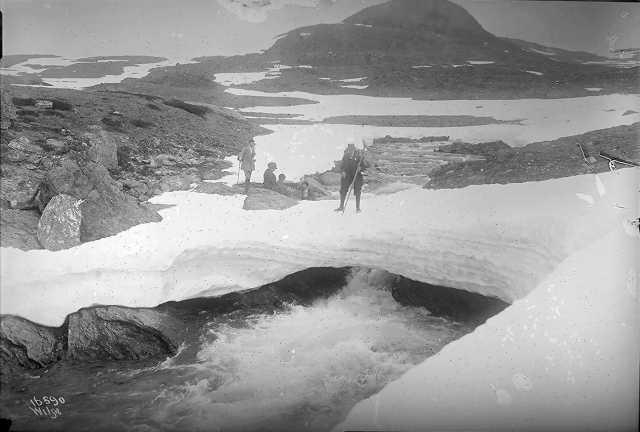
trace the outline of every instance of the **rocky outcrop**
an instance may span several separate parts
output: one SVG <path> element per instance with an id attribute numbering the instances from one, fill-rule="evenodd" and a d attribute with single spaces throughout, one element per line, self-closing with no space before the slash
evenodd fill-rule
<path id="1" fill-rule="evenodd" d="M 0 244 L 4 247 L 11 247 L 25 250 L 40 249 L 41 247 L 37 237 L 37 229 L 40 216 L 37 211 L 27 211 L 8 209 L 2 208 L 0 212 L 1 223 L 2 229 L 0 229 Z"/>
<path id="2" fill-rule="evenodd" d="M 318 176 L 318 181 L 323 185 L 327 187 L 339 187 L 341 182 L 341 176 L 339 172 L 331 171 L 326 171 Z"/>
<path id="3" fill-rule="evenodd" d="M 113 137 L 99 126 L 90 126 L 90 131 L 82 135 L 82 140 L 89 145 L 87 152 L 90 159 L 95 162 L 102 165 L 108 169 L 116 169 L 118 165 L 117 144 Z"/>
<path id="4" fill-rule="evenodd" d="M 3 175 L 0 179 L 0 197 L 10 202 L 18 203 L 19 202 L 27 202 L 31 200 L 37 190 L 39 185 L 44 178 L 44 173 L 33 170 L 24 165 L 20 166 L 15 164 L 6 164 L 2 163 L 2 171 Z"/>
<path id="5" fill-rule="evenodd" d="M 309 186 L 309 194 L 311 198 L 315 200 L 324 199 L 331 197 L 331 191 L 312 176 L 308 175 L 303 177 L 303 181 L 307 182 Z"/>
<path id="6" fill-rule="evenodd" d="M 3 365 L 22 366 L 28 368 L 41 367 L 54 362 L 61 358 L 63 354 L 63 346 L 59 330 L 39 325 L 20 317 L 5 315 L 0 318 L 0 358 Z"/>
<path id="7" fill-rule="evenodd" d="M 84 201 L 80 206 L 82 213 L 81 242 L 91 241 L 116 234 L 138 224 L 161 221 L 159 214 L 139 205 L 131 196 L 124 194 L 117 183 L 113 180 L 104 166 L 90 161 L 84 161 L 64 160 L 61 166 L 54 169 L 48 173 L 41 190 L 40 197 L 41 207 L 46 205 L 52 197 L 58 194 L 65 194 Z"/>
<path id="8" fill-rule="evenodd" d="M 168 355 L 175 353 L 179 345 L 181 332 L 184 327 L 180 321 L 165 313 L 150 309 L 138 309 L 115 306 L 106 306 L 83 309 L 69 316 L 66 324 L 67 330 L 67 357 L 74 359 L 85 360 L 108 359 L 118 360 L 164 358 Z"/>
<path id="9" fill-rule="evenodd" d="M 11 103 L 9 94 L 4 88 L 0 90 L 0 129 L 5 130 L 11 127 L 12 123 L 16 118 L 16 111 L 14 105 Z"/>
<path id="10" fill-rule="evenodd" d="M 400 276 L 395 276 L 391 288 L 394 299 L 399 303 L 404 305 L 425 307 L 435 316 L 445 317 L 457 321 L 477 325 L 482 323 L 492 316 L 500 312 L 508 306 L 505 301 L 462 290 L 419 282 Z"/>
<path id="11" fill-rule="evenodd" d="M 248 195 L 245 200 L 243 205 L 243 209 L 248 210 L 283 210 L 291 207 L 297 204 L 298 201 L 285 195 L 279 193 L 268 189 L 258 188 L 251 188 Z"/>
<path id="12" fill-rule="evenodd" d="M 32 144 L 28 137 L 25 136 L 21 136 L 9 142 L 8 147 L 14 150 L 19 152 L 30 153 L 42 153 L 43 151 L 42 147 L 38 146 L 39 145 Z"/>
<path id="13" fill-rule="evenodd" d="M 500 141 L 496 142 L 477 144 L 456 143 L 439 149 L 453 153 L 477 153 L 482 161 L 460 160 L 432 171 L 425 187 L 432 189 L 459 188 L 471 185 L 488 184 L 504 184 L 539 181 L 591 173 L 609 172 L 608 159 L 596 156 L 601 152 L 610 152 L 622 158 L 636 163 L 640 162 L 640 146 L 638 146 L 638 137 L 640 133 L 640 121 L 629 125 L 623 125 L 600 130 L 590 131 L 583 134 L 563 137 L 550 141 L 532 143 L 525 146 L 512 148 Z M 582 155 L 583 150 L 588 160 Z"/>
<path id="14" fill-rule="evenodd" d="M 80 244 L 80 231 L 82 218 L 82 214 L 80 210 L 80 205 L 82 201 L 68 195 L 60 194 L 51 199 L 44 210 L 38 224 L 37 234 L 38 240 L 43 247 L 49 250 L 55 251 L 70 248 Z"/>

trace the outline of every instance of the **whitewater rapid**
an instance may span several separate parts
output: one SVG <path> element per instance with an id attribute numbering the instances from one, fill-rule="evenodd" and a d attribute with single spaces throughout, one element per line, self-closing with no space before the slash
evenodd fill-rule
<path id="1" fill-rule="evenodd" d="M 311 307 L 296 306 L 276 315 L 260 315 L 252 318 L 243 326 L 211 323 L 197 354 L 197 362 L 180 365 L 175 359 L 164 363 L 163 368 L 181 370 L 183 382 L 165 390 L 157 396 L 152 418 L 167 430 L 215 430 L 236 431 L 257 430 L 326 431 L 342 419 L 356 402 L 382 389 L 385 385 L 469 330 L 460 324 L 433 317 L 424 308 L 400 306 L 392 297 L 387 280 L 390 274 L 380 271 L 358 270 L 342 291 L 326 300 L 318 300 Z"/>

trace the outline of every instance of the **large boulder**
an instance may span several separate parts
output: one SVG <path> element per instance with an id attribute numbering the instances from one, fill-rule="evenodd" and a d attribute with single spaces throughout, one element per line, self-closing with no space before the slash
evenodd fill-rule
<path id="1" fill-rule="evenodd" d="M 52 197 L 59 194 L 65 194 L 84 201 L 80 207 L 82 212 L 81 237 L 82 242 L 95 240 L 117 234 L 138 224 L 161 221 L 161 217 L 155 212 L 146 207 L 140 206 L 134 198 L 124 193 L 118 183 L 113 180 L 104 166 L 90 161 L 77 161 L 68 159 L 63 161 L 61 166 L 53 169 L 48 173 L 41 187 L 39 199 L 42 211 Z"/>
<path id="2" fill-rule="evenodd" d="M 183 337 L 184 323 L 168 314 L 153 309 L 129 308 L 117 306 L 97 306 L 80 310 L 68 316 L 67 327 L 67 354 L 69 358 L 83 360 L 125 360 L 148 359 L 162 359 L 175 353 Z"/>
<path id="3" fill-rule="evenodd" d="M 8 209 L 0 209 L 0 247 L 13 247 L 23 250 L 42 249 L 37 237 L 37 229 L 40 216 L 37 211 L 27 211 Z"/>
<path id="4" fill-rule="evenodd" d="M 51 138 L 47 138 L 45 142 L 45 147 L 50 150 L 56 153 L 61 154 L 67 152 L 69 145 L 69 141 Z"/>
<path id="5" fill-rule="evenodd" d="M 220 182 L 203 182 L 198 185 L 194 190 L 194 192 L 201 193 L 209 194 L 226 195 L 234 195 L 242 192 L 236 188 L 229 186 L 224 183 Z"/>
<path id="6" fill-rule="evenodd" d="M 3 315 L 0 319 L 0 360 L 3 365 L 18 365 L 28 368 L 42 367 L 58 360 L 63 357 L 63 342 L 57 329 L 42 326 L 17 316 Z"/>
<path id="7" fill-rule="evenodd" d="M 251 188 L 248 195 L 245 199 L 243 206 L 243 209 L 248 210 L 283 210 L 291 207 L 297 204 L 299 201 L 269 189 L 257 188 Z"/>
<path id="8" fill-rule="evenodd" d="M 303 181 L 306 181 L 309 185 L 309 192 L 311 196 L 315 199 L 328 199 L 331 195 L 331 191 L 329 190 L 318 181 L 312 176 L 308 175 L 303 177 Z"/>
<path id="9" fill-rule="evenodd" d="M 45 177 L 44 173 L 37 170 L 32 170 L 28 169 L 23 166 L 15 164 L 2 164 L 2 176 L 0 179 L 0 198 L 4 199 L 10 202 L 16 203 L 21 202 L 25 203 L 32 200 L 41 182 Z"/>
<path id="10" fill-rule="evenodd" d="M 38 240 L 43 247 L 49 250 L 55 251 L 70 248 L 80 244 L 80 231 L 82 218 L 82 214 L 80 208 L 81 201 L 69 195 L 63 194 L 59 194 L 52 198 L 46 206 L 38 224 L 37 234 Z"/>
<path id="11" fill-rule="evenodd" d="M 198 180 L 190 175 L 184 174 L 186 175 L 176 175 L 164 176 L 156 187 L 162 192 L 177 191 L 186 190 L 190 189 L 192 183 Z"/>
<path id="12" fill-rule="evenodd" d="M 19 152 L 28 153 L 42 153 L 43 151 L 42 147 L 32 143 L 28 137 L 24 136 L 20 136 L 10 141 L 8 145 L 9 148 Z"/>
<path id="13" fill-rule="evenodd" d="M 331 171 L 327 171 L 317 176 L 319 181 L 323 186 L 334 187 L 339 187 L 341 183 L 341 175 L 339 172 Z"/>
<path id="14" fill-rule="evenodd" d="M 108 132 L 104 130 L 99 126 L 90 126 L 90 131 L 82 135 L 82 140 L 89 145 L 87 152 L 88 155 L 91 160 L 109 169 L 116 169 L 118 166 L 118 148 L 117 143 L 113 136 Z"/>

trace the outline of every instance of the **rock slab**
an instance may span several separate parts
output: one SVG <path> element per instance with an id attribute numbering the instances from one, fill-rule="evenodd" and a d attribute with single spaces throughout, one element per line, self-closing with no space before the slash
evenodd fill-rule
<path id="1" fill-rule="evenodd" d="M 63 161 L 61 166 L 53 169 L 47 175 L 41 187 L 40 198 L 41 207 L 46 205 L 53 196 L 60 194 L 65 194 L 85 201 L 81 204 L 82 218 L 80 237 L 82 242 L 91 241 L 117 234 L 138 224 L 161 221 L 161 217 L 155 212 L 138 204 L 134 198 L 124 193 L 118 184 L 113 180 L 105 167 L 92 161 L 77 161 L 68 159 Z"/>
<path id="2" fill-rule="evenodd" d="M 182 322 L 168 314 L 151 309 L 140 309 L 115 306 L 105 306 L 83 309 L 68 316 L 67 324 L 67 356 L 72 359 L 83 360 L 109 359 L 114 360 L 146 359 L 155 358 L 161 359 L 176 352 L 181 340 L 180 329 L 184 327 Z"/>
<path id="3" fill-rule="evenodd" d="M 55 251 L 70 248 L 81 244 L 80 235 L 82 216 L 80 208 L 82 201 L 65 194 L 59 194 L 52 198 L 46 206 L 39 221 L 37 231 L 37 236 L 38 240 L 43 247 L 49 250 Z"/>
<path id="4" fill-rule="evenodd" d="M 103 166 L 108 169 L 115 169 L 118 167 L 117 146 L 116 142 L 110 134 L 98 126 L 92 126 L 90 132 L 85 133 L 82 137 L 83 141 L 89 144 L 88 154 L 91 160 Z"/>
<path id="5" fill-rule="evenodd" d="M 0 318 L 0 359 L 3 365 L 18 365 L 28 368 L 41 367 L 59 360 L 63 352 L 63 345 L 54 329 L 36 324 L 28 320 L 13 315 L 5 315 Z"/>
<path id="6" fill-rule="evenodd" d="M 279 193 L 268 189 L 256 188 L 251 188 L 244 202 L 243 207 L 244 210 L 283 210 L 291 207 L 297 204 L 299 202 L 294 199 Z"/>
<path id="7" fill-rule="evenodd" d="M 40 216 L 37 211 L 27 211 L 8 209 L 0 209 L 1 226 L 0 235 L 0 245 L 3 247 L 12 247 L 24 250 L 42 249 L 37 237 L 37 230 Z"/>

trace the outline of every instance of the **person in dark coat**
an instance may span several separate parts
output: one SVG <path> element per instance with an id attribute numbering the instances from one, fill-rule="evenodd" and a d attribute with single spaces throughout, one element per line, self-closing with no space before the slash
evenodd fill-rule
<path id="1" fill-rule="evenodd" d="M 360 150 L 356 149 L 355 144 L 350 142 L 345 151 L 341 163 L 340 205 L 335 211 L 344 211 L 345 200 L 350 187 L 353 183 L 353 190 L 356 200 L 356 212 L 361 212 L 360 204 L 362 188 L 364 181 L 363 176 L 363 172 L 369 165 L 364 156 L 364 150 Z"/>
<path id="2" fill-rule="evenodd" d="M 264 187 L 271 189 L 275 189 L 276 185 L 276 177 L 274 172 L 277 168 L 277 164 L 274 162 L 269 162 L 267 168 L 264 173 L 263 178 L 263 183 Z"/>

